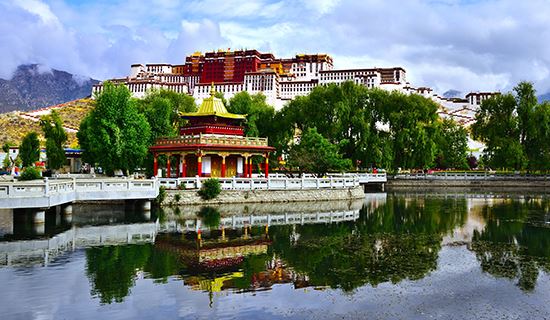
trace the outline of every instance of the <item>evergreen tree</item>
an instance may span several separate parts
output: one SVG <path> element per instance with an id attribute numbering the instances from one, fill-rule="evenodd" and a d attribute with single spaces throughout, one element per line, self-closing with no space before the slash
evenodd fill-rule
<path id="1" fill-rule="evenodd" d="M 29 132 L 23 139 L 19 148 L 19 155 L 21 159 L 23 167 L 33 166 L 35 162 L 39 160 L 40 156 L 40 145 L 37 132 Z"/>
<path id="2" fill-rule="evenodd" d="M 52 111 L 50 115 L 45 116 L 41 119 L 40 124 L 46 139 L 46 154 L 48 159 L 47 163 L 49 169 L 57 170 L 63 166 L 66 160 L 65 151 L 63 147 L 67 139 L 67 135 L 62 125 L 62 121 L 59 115 L 56 111 Z"/>

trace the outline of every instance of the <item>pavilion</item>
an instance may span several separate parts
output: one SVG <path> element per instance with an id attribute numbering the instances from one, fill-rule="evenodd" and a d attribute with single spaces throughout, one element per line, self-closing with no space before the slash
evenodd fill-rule
<path id="1" fill-rule="evenodd" d="M 193 113 L 182 113 L 181 117 L 188 120 L 188 125 L 180 127 L 180 137 L 172 138 L 159 138 L 150 149 L 154 156 L 154 175 L 158 175 L 158 155 L 167 155 L 166 172 L 166 177 L 251 177 L 253 168 L 252 161 L 253 157 L 263 157 L 262 162 L 266 179 L 269 172 L 269 153 L 274 151 L 273 147 L 268 146 L 268 138 L 245 137 L 243 124 L 246 120 L 246 115 L 233 114 L 228 112 L 221 99 L 215 97 L 213 88 L 209 98 L 204 99 L 198 111 Z M 172 167 L 171 159 L 176 158 L 178 162 L 174 171 Z"/>

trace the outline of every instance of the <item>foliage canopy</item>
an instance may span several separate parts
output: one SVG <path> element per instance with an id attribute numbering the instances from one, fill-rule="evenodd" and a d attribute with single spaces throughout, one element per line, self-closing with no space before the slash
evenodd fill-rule
<path id="1" fill-rule="evenodd" d="M 140 166 L 147 155 L 151 132 L 149 124 L 144 115 L 138 112 L 135 100 L 131 98 L 129 90 L 124 86 L 116 86 L 106 81 L 103 87 L 103 91 L 97 97 L 96 108 L 81 122 L 78 138 L 84 154 L 85 161 L 92 163 L 98 163 L 108 174 L 112 174 L 115 170 L 119 169 L 125 172 L 132 170 Z"/>
<path id="2" fill-rule="evenodd" d="M 33 166 L 35 162 L 39 160 L 40 156 L 40 143 L 38 138 L 38 134 L 35 132 L 29 132 L 23 139 L 19 148 L 19 155 L 22 161 L 23 167 Z"/>
<path id="3" fill-rule="evenodd" d="M 56 170 L 62 167 L 66 160 L 65 151 L 63 147 L 67 139 L 67 135 L 63 127 L 62 120 L 58 113 L 54 110 L 48 115 L 43 117 L 40 121 L 40 125 L 44 133 L 46 140 L 46 151 L 48 168 Z"/>

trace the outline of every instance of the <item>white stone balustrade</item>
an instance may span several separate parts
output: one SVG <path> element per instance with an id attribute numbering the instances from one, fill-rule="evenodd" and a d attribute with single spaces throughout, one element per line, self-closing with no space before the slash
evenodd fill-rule
<path id="1" fill-rule="evenodd" d="M 0 183 L 0 208 L 46 208 L 76 201 L 153 199 L 158 195 L 159 189 L 158 180 L 108 179 L 83 179 L 61 180 L 50 180 L 46 179 L 42 181 L 18 182 L 4 182 Z"/>
<path id="2" fill-rule="evenodd" d="M 279 174 L 270 175 L 268 179 L 259 177 L 249 178 L 216 178 L 220 181 L 222 190 L 293 190 L 316 189 L 337 189 L 357 187 L 361 184 L 372 182 L 386 182 L 386 176 L 383 172 L 382 174 L 350 174 L 330 175 L 326 177 L 319 178 L 309 175 L 305 175 L 299 178 L 289 178 Z M 192 178 L 159 178 L 160 185 L 168 189 L 199 189 L 203 181 L 209 178 L 203 178 L 196 177 Z"/>

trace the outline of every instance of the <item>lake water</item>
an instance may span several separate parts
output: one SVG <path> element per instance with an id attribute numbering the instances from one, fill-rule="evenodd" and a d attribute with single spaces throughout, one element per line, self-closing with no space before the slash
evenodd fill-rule
<path id="1" fill-rule="evenodd" d="M 73 214 L 68 216 L 54 210 L 47 212 L 45 225 L 34 225 L 31 212 L 0 211 L 0 319 L 383 319 L 541 319 L 550 318 L 550 198 L 543 196 L 460 194 L 367 194 L 364 201 L 176 208 L 150 214 L 115 206 L 74 206 Z"/>

